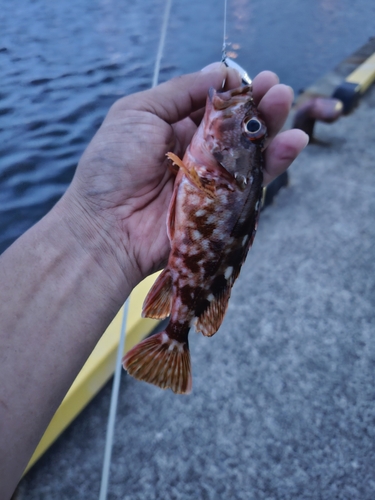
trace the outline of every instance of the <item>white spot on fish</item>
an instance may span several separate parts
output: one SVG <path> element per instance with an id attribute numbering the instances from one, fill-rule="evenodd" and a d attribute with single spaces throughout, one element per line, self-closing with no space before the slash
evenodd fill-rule
<path id="1" fill-rule="evenodd" d="M 194 240 L 198 240 L 202 238 L 202 234 L 197 230 L 196 229 L 191 232 L 193 239 Z"/>
<path id="2" fill-rule="evenodd" d="M 175 348 L 175 346 L 180 353 L 184 352 L 183 351 L 183 348 L 184 344 L 173 339 L 170 342 L 169 348 L 168 349 L 169 351 L 173 351 Z"/>
<path id="3" fill-rule="evenodd" d="M 222 193 L 220 197 L 220 203 L 224 205 L 228 204 L 227 203 L 228 199 L 227 193 Z"/>
<path id="4" fill-rule="evenodd" d="M 190 194 L 188 198 L 188 203 L 195 206 L 200 204 L 200 198 L 199 196 L 194 194 Z"/>
<path id="5" fill-rule="evenodd" d="M 227 281 L 232 274 L 233 272 L 233 267 L 231 266 L 229 266 L 226 270 L 224 274 L 225 279 L 227 279 Z"/>
<path id="6" fill-rule="evenodd" d="M 177 267 L 181 267 L 183 264 L 183 259 L 180 257 L 175 257 L 173 256 L 174 265 Z"/>
<path id="7" fill-rule="evenodd" d="M 169 336 L 164 332 L 163 332 L 161 338 L 162 340 L 162 344 L 168 343 L 169 341 Z"/>
<path id="8" fill-rule="evenodd" d="M 207 299 L 210 303 L 211 302 L 214 300 L 214 296 L 213 294 L 209 294 L 207 297 Z"/>
<path id="9" fill-rule="evenodd" d="M 258 211 L 259 205 L 259 200 L 258 200 L 255 206 L 255 210 Z"/>
<path id="10" fill-rule="evenodd" d="M 242 246 L 245 246 L 247 242 L 249 237 L 248 236 L 247 234 L 246 237 L 245 235 L 242 241 Z"/>
<path id="11" fill-rule="evenodd" d="M 195 213 L 196 217 L 201 217 L 205 215 L 206 213 L 206 211 L 201 209 L 199 210 Z"/>

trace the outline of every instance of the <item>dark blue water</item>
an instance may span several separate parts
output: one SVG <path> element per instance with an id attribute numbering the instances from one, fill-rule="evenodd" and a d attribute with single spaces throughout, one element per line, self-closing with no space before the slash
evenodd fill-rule
<path id="1" fill-rule="evenodd" d="M 57 2 L 46 0 L 18 0 L 11 2 L 0 0 L 0 252 L 47 212 L 64 192 L 71 179 L 80 156 L 102 121 L 110 105 L 120 96 L 148 88 L 151 82 L 166 0 L 80 0 Z M 284 82 L 292 86 L 296 91 L 310 84 L 374 35 L 375 3 L 371 0 L 228 0 L 228 37 L 232 44 L 229 48 L 252 76 L 264 68 L 276 71 Z M 219 58 L 221 54 L 223 23 L 222 1 L 212 0 L 175 0 L 172 9 L 160 77 L 162 81 L 179 74 L 196 70 Z"/>

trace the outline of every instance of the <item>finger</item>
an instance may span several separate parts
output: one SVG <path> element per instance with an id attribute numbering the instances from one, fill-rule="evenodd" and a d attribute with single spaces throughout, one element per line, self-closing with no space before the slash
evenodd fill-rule
<path id="1" fill-rule="evenodd" d="M 286 170 L 308 143 L 309 139 L 306 133 L 301 130 L 293 129 L 280 133 L 270 144 L 265 153 L 264 185 L 266 185 Z"/>
<path id="2" fill-rule="evenodd" d="M 268 134 L 268 140 L 266 146 L 274 136 L 275 137 L 282 127 L 289 113 L 293 100 L 294 95 L 291 87 L 282 84 L 278 84 L 271 87 L 261 100 L 258 106 L 258 109 L 266 122 Z"/>
<path id="3" fill-rule="evenodd" d="M 191 120 L 197 125 L 198 127 L 203 118 L 205 111 L 205 107 L 204 107 L 202 108 L 201 108 L 190 115 Z"/>
<path id="4" fill-rule="evenodd" d="M 152 89 L 121 99 L 114 105 L 117 110 L 127 109 L 147 111 L 157 115 L 168 123 L 173 124 L 185 118 L 195 111 L 203 107 L 205 104 L 209 88 L 213 87 L 218 90 L 221 89 L 224 80 L 229 76 L 234 78 L 223 63 L 213 63 L 202 70 L 194 73 L 175 78 L 160 85 Z"/>
<path id="5" fill-rule="evenodd" d="M 225 91 L 230 90 L 232 89 L 240 86 L 242 81 L 241 82 L 241 77 L 239 73 L 236 69 L 227 67 L 227 76 L 224 85 L 224 87 L 220 90 Z"/>
<path id="6" fill-rule="evenodd" d="M 263 71 L 256 76 L 253 81 L 253 97 L 256 105 L 258 105 L 261 100 L 266 93 L 274 86 L 279 83 L 279 79 L 277 75 L 270 71 Z"/>
<path id="7" fill-rule="evenodd" d="M 173 130 L 174 128 L 176 139 L 177 137 L 177 142 L 174 149 L 176 154 L 181 156 L 185 153 L 186 149 L 190 143 L 194 134 L 197 129 L 196 125 L 190 117 L 188 117 L 173 125 Z"/>

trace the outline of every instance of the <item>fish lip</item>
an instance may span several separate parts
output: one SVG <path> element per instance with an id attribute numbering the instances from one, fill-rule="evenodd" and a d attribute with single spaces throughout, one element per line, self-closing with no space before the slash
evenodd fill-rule
<path id="1" fill-rule="evenodd" d="M 208 96 L 207 103 L 210 103 L 215 109 L 219 111 L 223 110 L 227 108 L 233 107 L 241 103 L 245 103 L 248 99 L 248 106 L 253 106 L 252 90 L 252 86 L 248 85 L 246 86 L 239 87 L 222 92 L 218 92 L 214 87 L 210 87 L 208 91 Z"/>

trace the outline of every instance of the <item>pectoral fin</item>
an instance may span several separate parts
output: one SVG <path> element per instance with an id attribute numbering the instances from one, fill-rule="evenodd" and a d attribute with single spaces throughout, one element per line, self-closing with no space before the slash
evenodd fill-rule
<path id="1" fill-rule="evenodd" d="M 214 184 L 210 182 L 205 181 L 205 179 L 201 178 L 198 174 L 195 168 L 187 168 L 183 161 L 179 158 L 173 153 L 170 152 L 165 155 L 173 162 L 173 164 L 177 166 L 182 170 L 184 174 L 190 181 L 193 184 L 200 190 L 204 192 L 209 198 L 215 198 L 216 194 Z"/>

